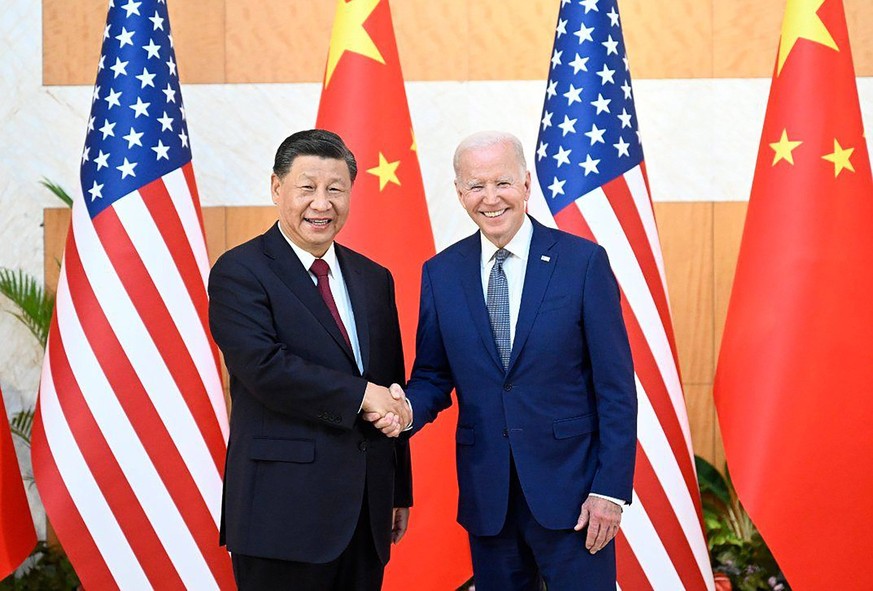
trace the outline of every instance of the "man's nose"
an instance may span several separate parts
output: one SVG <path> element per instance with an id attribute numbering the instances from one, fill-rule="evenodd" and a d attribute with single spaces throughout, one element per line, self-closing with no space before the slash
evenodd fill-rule
<path id="1" fill-rule="evenodd" d="M 331 205 L 326 189 L 318 189 L 315 193 L 312 201 L 310 205 L 311 209 L 319 211 L 325 211 L 330 209 Z"/>

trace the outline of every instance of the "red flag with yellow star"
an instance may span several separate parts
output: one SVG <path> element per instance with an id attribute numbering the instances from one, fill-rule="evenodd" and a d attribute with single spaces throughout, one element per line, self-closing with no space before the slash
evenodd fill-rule
<path id="1" fill-rule="evenodd" d="M 352 195 L 350 215 L 339 240 L 389 268 L 394 275 L 407 369 L 412 366 L 418 309 L 421 265 L 436 252 L 425 196 L 388 0 L 338 0 L 316 127 L 338 132 L 356 156 L 359 171 Z M 416 436 L 412 444 L 415 505 L 411 512 L 409 531 L 393 552 L 386 574 L 385 590 L 414 588 L 420 591 L 454 589 L 468 578 L 471 572 L 467 536 L 455 521 L 457 498 L 453 434 L 455 420 L 444 417 Z M 454 407 L 442 414 L 455 413 Z"/>
<path id="2" fill-rule="evenodd" d="M 869 537 L 873 527 L 873 507 L 865 498 L 873 488 L 870 458 L 873 447 L 873 345 L 873 186 L 842 0 L 788 0 L 747 216 L 715 381 L 715 395 L 729 469 L 740 498 L 794 589 L 869 589 Z"/>

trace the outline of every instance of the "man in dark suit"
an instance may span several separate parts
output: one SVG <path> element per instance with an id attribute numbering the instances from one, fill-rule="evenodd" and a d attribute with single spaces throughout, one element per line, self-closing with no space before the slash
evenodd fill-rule
<path id="1" fill-rule="evenodd" d="M 525 215 L 531 180 L 518 139 L 506 133 L 484 132 L 465 139 L 455 153 L 455 186 L 461 204 L 481 230 L 441 252 L 424 265 L 415 364 L 406 392 L 413 407 L 413 434 L 451 404 L 450 392 L 456 388 L 459 410 L 456 442 L 459 495 L 458 520 L 469 532 L 477 591 L 533 590 L 544 579 L 550 591 L 614 590 L 616 583 L 614 543 L 623 505 L 631 501 L 636 439 L 636 391 L 630 351 L 620 307 L 619 292 L 604 249 L 590 241 L 544 226 Z M 398 429 L 383 419 L 375 424 L 392 435 Z"/>
<path id="2" fill-rule="evenodd" d="M 333 241 L 348 216 L 351 189 L 357 170 L 354 158 L 339 136 L 327 131 L 311 130 L 290 135 L 277 150 L 270 190 L 278 211 L 279 222 L 262 235 L 225 253 L 212 268 L 209 284 L 209 324 L 227 365 L 233 402 L 222 508 L 221 539 L 232 553 L 234 571 L 239 589 L 358 590 L 379 590 L 392 539 L 397 542 L 405 531 L 411 502 L 411 474 L 408 444 L 386 437 L 359 416 L 363 410 L 409 422 L 408 404 L 394 399 L 384 385 L 404 380 L 404 367 L 393 280 L 388 270 Z"/>

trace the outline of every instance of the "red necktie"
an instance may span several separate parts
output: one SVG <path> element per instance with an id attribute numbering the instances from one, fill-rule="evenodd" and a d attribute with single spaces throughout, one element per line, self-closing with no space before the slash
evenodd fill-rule
<path id="1" fill-rule="evenodd" d="M 352 350 L 351 342 L 345 327 L 342 321 L 329 285 L 329 266 L 323 259 L 317 258 L 313 262 L 310 268 L 311 272 L 317 276 L 317 288 L 335 321 L 346 342 Z"/>

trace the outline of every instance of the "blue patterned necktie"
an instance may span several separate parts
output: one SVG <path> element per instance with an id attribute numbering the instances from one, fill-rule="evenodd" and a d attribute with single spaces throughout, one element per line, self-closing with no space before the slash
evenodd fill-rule
<path id="1" fill-rule="evenodd" d="M 493 335 L 505 370 L 508 366 L 511 349 L 509 295 L 507 278 L 503 269 L 503 263 L 510 254 L 507 250 L 501 248 L 493 255 L 496 259 L 489 276 L 486 301 Z"/>

